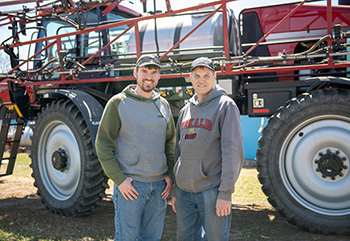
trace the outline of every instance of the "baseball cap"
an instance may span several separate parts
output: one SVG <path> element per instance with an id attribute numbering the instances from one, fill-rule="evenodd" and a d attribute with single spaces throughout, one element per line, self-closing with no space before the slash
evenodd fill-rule
<path id="1" fill-rule="evenodd" d="M 160 62 L 159 58 L 155 57 L 157 56 L 151 55 L 141 55 L 137 61 L 136 63 L 136 67 L 140 67 L 148 65 L 154 65 L 159 67 L 160 69 L 161 65 L 160 67 Z"/>
<path id="2" fill-rule="evenodd" d="M 192 62 L 191 68 L 190 72 L 191 71 L 197 67 L 206 67 L 212 70 L 213 71 L 215 71 L 214 65 L 212 61 L 212 60 L 208 59 L 210 58 L 204 57 L 200 57 L 196 59 Z"/>

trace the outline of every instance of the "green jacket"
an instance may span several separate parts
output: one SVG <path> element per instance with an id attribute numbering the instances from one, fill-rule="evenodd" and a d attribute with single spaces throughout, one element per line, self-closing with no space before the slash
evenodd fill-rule
<path id="1" fill-rule="evenodd" d="M 153 98 L 147 99 L 135 94 L 131 89 L 137 87 L 134 85 L 129 85 L 120 93 L 112 97 L 108 102 L 105 108 L 101 120 L 96 139 L 96 149 L 98 157 L 107 176 L 118 186 L 128 177 L 141 182 L 154 182 L 163 180 L 166 175 L 172 176 L 174 163 L 175 133 L 175 126 L 172 114 L 168 103 L 160 94 L 158 90 L 154 90 Z"/>

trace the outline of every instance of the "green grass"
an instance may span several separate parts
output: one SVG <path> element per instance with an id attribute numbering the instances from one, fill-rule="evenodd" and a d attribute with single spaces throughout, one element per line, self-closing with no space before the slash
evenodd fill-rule
<path id="1" fill-rule="evenodd" d="M 29 166 L 31 162 L 31 159 L 30 159 L 28 154 L 20 153 L 22 154 L 18 154 L 17 157 L 15 166 L 15 170 L 13 174 L 13 176 L 17 177 L 30 176 L 31 172 L 31 168 Z"/>
<path id="2" fill-rule="evenodd" d="M 14 169 L 12 176 L 17 177 L 30 176 L 31 172 L 31 168 L 29 168 L 30 162 L 31 164 L 31 159 L 30 159 L 28 154 L 23 153 L 19 153 L 17 156 Z M 1 171 L 0 173 L 3 174 L 6 172 L 7 167 L 7 163 L 6 163 L 1 166 Z M 5 152 L 4 157 L 8 157 L 9 155 L 10 154 L 6 153 Z"/>
<path id="3" fill-rule="evenodd" d="M 0 215 L 0 227 L 6 227 L 5 229 L 0 228 L 0 240 L 22 240 L 20 241 L 35 240 L 47 241 L 56 240 L 111 240 L 114 232 L 113 219 L 113 215 L 111 216 L 109 226 L 94 223 L 94 215 L 86 217 L 82 217 L 81 220 L 83 222 L 91 218 L 93 223 L 83 228 L 81 222 L 73 217 L 66 217 L 49 213 L 42 204 L 38 204 L 40 209 L 47 214 L 42 218 L 49 221 L 45 224 L 34 218 L 28 223 L 22 223 L 21 220 L 25 214 L 18 213 L 18 214 Z M 34 181 L 31 175 L 32 170 L 29 166 L 31 162 L 28 154 L 19 154 L 16 161 L 15 169 L 13 175 L 6 177 L 7 181 L 2 184 L 0 178 L 0 193 L 9 192 L 5 198 L 9 201 L 11 199 L 15 202 L 21 202 L 31 194 L 31 199 L 37 190 L 32 186 Z M 255 169 L 243 169 L 237 182 L 236 187 L 236 191 L 233 197 L 233 203 L 241 205 L 247 204 L 263 204 L 268 206 L 265 195 L 261 192 L 261 187 L 256 177 L 257 173 Z M 172 212 L 170 207 L 168 207 L 167 217 L 165 222 L 164 241 L 172 240 L 176 240 L 176 221 L 175 216 Z M 53 222 L 51 219 L 56 219 L 56 217 L 66 223 Z M 20 197 L 16 192 L 22 189 L 24 194 Z M 41 231 L 47 229 L 51 229 L 55 231 L 49 233 Z M 7 188 L 15 188 L 12 194 Z M 112 187 L 113 183 L 110 179 L 108 184 Z M 237 213 L 237 216 L 242 216 L 242 213 Z M 111 194 L 111 188 L 107 191 Z M 11 185 L 4 185 L 7 183 L 11 183 Z M 98 208 L 95 213 L 99 212 Z"/>
<path id="4" fill-rule="evenodd" d="M 31 176 L 32 170 L 30 167 L 31 160 L 28 154 L 22 153 L 17 155 L 17 158 L 15 164 L 14 170 L 12 175 L 6 176 L 0 178 L 0 193 L 2 193 L 7 198 L 13 197 L 17 197 L 18 193 L 22 190 L 31 190 L 31 194 L 35 194 L 36 190 L 33 186 L 34 179 Z M 0 168 L 1 173 L 5 172 L 7 167 L 7 163 Z M 1 182 L 2 180 L 10 185 L 2 184 Z M 4 198 L 4 196 L 1 197 Z"/>
<path id="5" fill-rule="evenodd" d="M 233 195 L 233 203 L 250 204 L 254 204 L 252 203 L 258 204 L 267 205 L 267 199 L 261 189 L 261 185 L 258 180 L 257 177 L 257 173 L 256 169 L 242 169 L 241 173 L 237 181 L 235 189 L 235 193 Z"/>
<path id="6" fill-rule="evenodd" d="M 31 175 L 31 170 L 29 166 L 31 161 L 27 154 L 19 154 L 16 163 L 13 175 L 0 178 L 0 241 L 5 240 L 34 241 L 50 241 L 57 240 L 64 241 L 79 240 L 83 241 L 102 240 L 113 240 L 114 232 L 114 209 L 111 200 L 112 184 L 109 180 L 111 188 L 107 190 L 107 197 L 91 215 L 83 217 L 71 217 L 50 213 L 40 201 L 36 194 L 36 188 L 32 186 L 34 181 Z M 305 232 L 298 229 L 294 226 L 287 223 L 280 214 L 276 213 L 261 190 L 261 185 L 258 180 L 256 170 L 243 168 L 237 182 L 233 196 L 232 221 L 230 235 L 230 240 L 262 240 L 303 241 L 307 240 L 320 241 L 326 240 L 339 241 L 349 240 L 349 236 L 327 236 Z M 172 210 L 169 204 L 165 224 L 162 241 L 176 241 L 176 217 Z"/>

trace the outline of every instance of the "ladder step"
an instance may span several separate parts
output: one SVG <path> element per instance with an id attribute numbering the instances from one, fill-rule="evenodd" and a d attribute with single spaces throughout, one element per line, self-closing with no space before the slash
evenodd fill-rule
<path id="1" fill-rule="evenodd" d="M 5 164 L 9 163 L 9 162 L 8 158 L 5 158 L 1 160 L 1 164 Z"/>
<path id="2" fill-rule="evenodd" d="M 2 158 L 2 163 L 5 163 L 3 161 L 6 160 L 7 160 L 7 162 L 16 158 L 16 156 L 11 156 L 13 157 L 9 156 L 11 157 L 4 157 Z"/>
<path id="3" fill-rule="evenodd" d="M 0 143 L 11 143 L 9 153 L 10 151 L 10 156 L 5 158 L 4 155 L 5 146 L 2 144 L 0 147 L 0 165 L 7 164 L 6 173 L 0 174 L 0 177 L 3 176 L 11 175 L 13 172 L 16 159 L 20 142 L 21 137 L 23 132 L 23 128 L 27 122 L 25 120 L 18 117 L 18 113 L 15 111 L 13 107 L 9 107 L 1 103 L 0 108 L 0 120 L 2 121 L 0 129 Z M 15 126 L 16 128 L 11 139 L 8 135 L 10 131 L 10 126 Z"/>
<path id="4" fill-rule="evenodd" d="M 6 141 L 6 143 L 17 143 L 21 141 L 19 140 L 13 140 L 9 141 Z"/>

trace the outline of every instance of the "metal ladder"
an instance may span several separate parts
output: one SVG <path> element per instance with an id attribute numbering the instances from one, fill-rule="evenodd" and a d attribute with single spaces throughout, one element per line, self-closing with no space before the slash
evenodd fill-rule
<path id="1" fill-rule="evenodd" d="M 0 170 L 1 170 L 2 165 L 8 162 L 6 172 L 0 171 L 0 177 L 10 175 L 13 173 L 15 162 L 17 155 L 20 142 L 24 126 L 25 126 L 26 122 L 22 116 L 16 105 L 10 104 L 2 103 L 0 107 L 0 119 L 1 123 L 0 136 Z M 10 126 L 15 126 L 16 130 L 14 136 L 10 141 L 8 134 L 9 134 Z M 9 144 L 9 151 L 10 155 L 5 157 L 4 158 L 6 144 Z"/>

